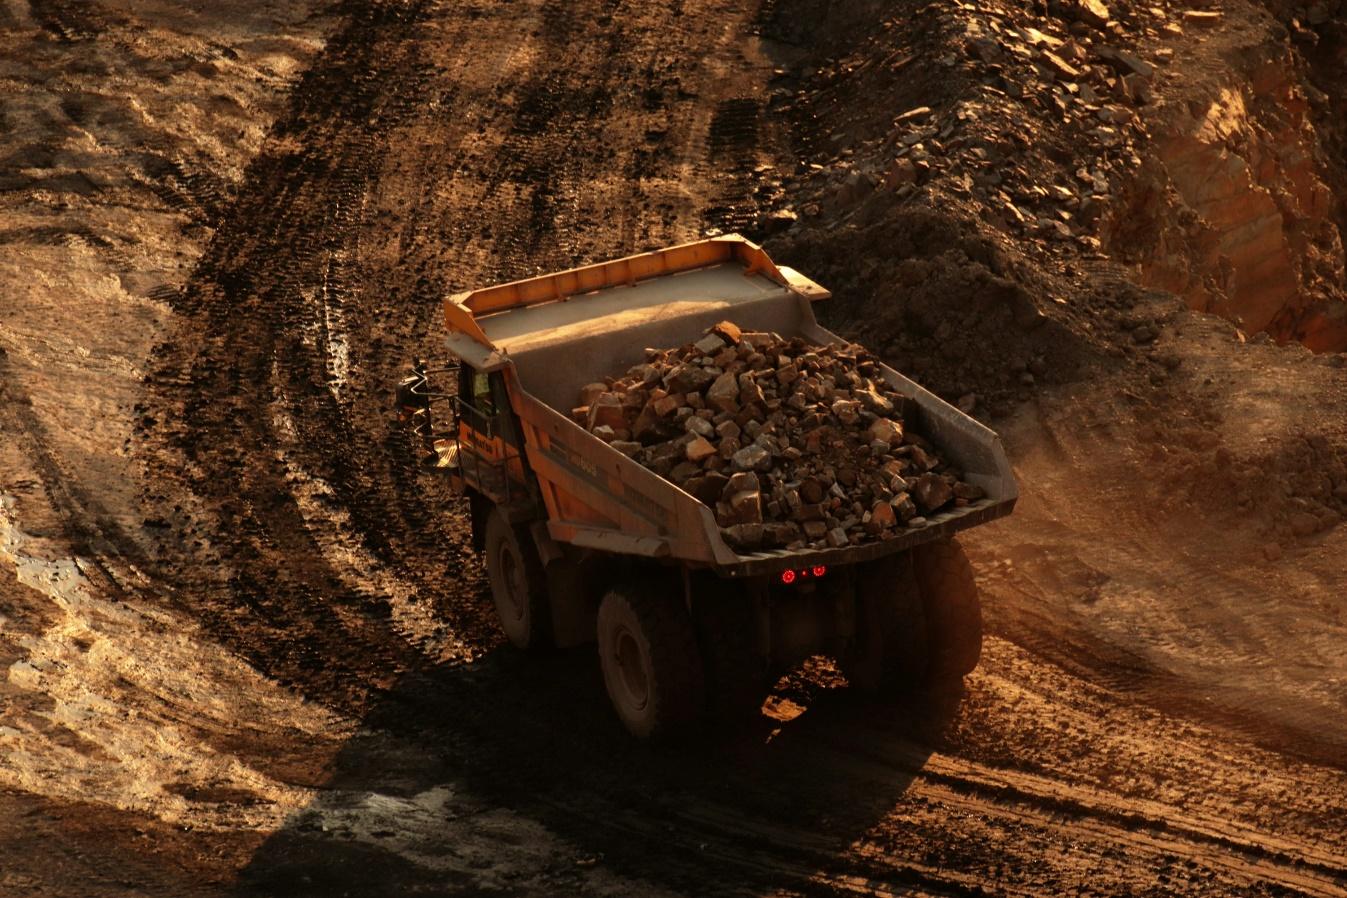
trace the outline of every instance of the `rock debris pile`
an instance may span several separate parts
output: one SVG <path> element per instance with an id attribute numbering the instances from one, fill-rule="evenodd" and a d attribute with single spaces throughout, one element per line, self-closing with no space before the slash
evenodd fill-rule
<path id="1" fill-rule="evenodd" d="M 675 350 L 646 349 L 646 360 L 618 378 L 585 386 L 572 416 L 593 434 L 711 506 L 727 542 L 741 550 L 841 547 L 898 535 L 925 522 L 924 516 L 984 498 L 982 489 L 968 482 L 924 439 L 904 428 L 904 398 L 883 380 L 878 362 L 859 346 L 818 346 L 768 333 L 744 333 L 733 323 L 721 322 L 694 343 Z"/>

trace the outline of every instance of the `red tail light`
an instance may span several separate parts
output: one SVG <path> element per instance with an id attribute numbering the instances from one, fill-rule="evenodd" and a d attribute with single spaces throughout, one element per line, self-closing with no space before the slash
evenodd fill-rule
<path id="1" fill-rule="evenodd" d="M 827 567 L 823 565 L 818 565 L 798 570 L 785 570 L 780 575 L 780 583 L 788 586 L 794 584 L 798 581 L 822 578 L 827 574 Z"/>

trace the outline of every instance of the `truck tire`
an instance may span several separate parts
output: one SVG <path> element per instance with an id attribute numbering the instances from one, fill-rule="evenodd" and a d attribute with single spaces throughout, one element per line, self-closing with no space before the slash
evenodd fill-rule
<path id="1" fill-rule="evenodd" d="M 857 632 L 852 649 L 840 662 L 844 674 L 854 688 L 873 693 L 900 690 L 921 683 L 928 666 L 927 631 L 922 602 L 909 555 L 904 554 L 880 559 L 858 566 L 856 584 L 856 614 Z"/>
<path id="2" fill-rule="evenodd" d="M 704 705 L 704 684 L 702 666 L 692 622 L 680 597 L 671 591 L 658 591 L 633 586 L 611 588 L 600 604 L 597 625 L 597 641 L 606 688 L 615 711 L 631 734 L 642 740 L 665 740 L 689 728 L 700 718 Z"/>
<path id="3" fill-rule="evenodd" d="M 485 548 L 488 573 L 494 603 L 502 628 L 512 644 L 522 649 L 533 649 L 547 645 L 551 635 L 550 611 L 543 568 L 528 534 L 524 529 L 510 525 L 498 508 L 493 507 L 488 513 L 485 531 Z"/>
<path id="4" fill-rule="evenodd" d="M 925 614 L 929 659 L 926 678 L 932 683 L 960 679 L 975 668 L 980 658 L 982 645 L 982 623 L 979 593 L 972 566 L 960 544 L 954 539 L 921 545 L 912 551 L 913 567 Z"/>
<path id="5" fill-rule="evenodd" d="M 708 711 L 726 724 L 746 723 L 758 715 L 769 688 L 767 659 L 758 652 L 755 636 L 756 622 L 752 602 L 740 585 L 718 581 L 698 584 L 694 594 L 694 619 L 704 671 Z"/>

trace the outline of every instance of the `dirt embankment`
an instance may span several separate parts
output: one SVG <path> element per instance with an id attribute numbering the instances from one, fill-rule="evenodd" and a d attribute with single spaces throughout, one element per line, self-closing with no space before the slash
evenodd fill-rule
<path id="1" fill-rule="evenodd" d="M 256 727 L 276 727 L 321 743 L 342 726 L 321 710 L 309 709 L 204 635 L 142 563 L 154 521 L 140 501 L 141 467 L 130 447 L 147 359 L 172 317 L 164 301 L 188 275 L 300 73 L 310 65 L 332 20 L 311 4 L 216 3 L 192 11 L 176 4 L 36 1 L 0 5 L 0 355 L 0 663 L 7 670 L 0 685 L 0 895 L 109 894 L 144 888 L 185 895 L 212 878 L 199 859 L 249 847 L 238 827 L 270 826 L 306 797 L 301 772 L 278 752 L 275 767 L 236 751 Z"/>
<path id="2" fill-rule="evenodd" d="M 1162 290 L 1181 297 L 1193 309 L 1221 314 L 1250 334 L 1265 330 L 1279 341 L 1300 340 L 1318 352 L 1347 349 L 1341 327 L 1347 302 L 1343 267 L 1341 117 L 1336 115 L 1343 15 L 1334 4 L 1315 4 L 1313 15 L 1287 12 L 1290 30 L 1256 3 L 1238 3 L 1196 12 L 1181 4 L 1062 3 L 1038 11 L 1009 4 L 980 4 L 976 10 L 926 7 L 900 14 L 861 3 L 832 18 L 815 45 L 829 52 L 789 74 L 776 94 L 778 108 L 795 118 L 813 155 L 799 214 L 804 225 L 824 217 L 823 237 L 842 246 L 857 226 L 878 233 L 902 263 L 860 260 L 837 274 L 853 280 L 859 269 L 888 264 L 898 296 L 859 301 L 865 311 L 903 308 L 902 329 L 891 319 L 869 329 L 891 333 L 899 359 L 940 326 L 927 307 L 956 291 L 979 296 L 978 314 L 954 321 L 917 355 L 946 393 L 979 385 L 994 406 L 1018 384 L 968 383 L 968 376 L 932 360 L 953 334 L 971 341 L 981 355 L 992 350 L 993 332 L 1008 339 L 1015 364 L 1064 370 L 1059 331 L 1025 335 L 1041 323 L 1016 284 L 1044 303 L 1041 311 L 1088 343 L 1108 338 L 1119 315 L 1127 331 L 1151 326 L 1129 318 L 1132 299 L 1115 300 L 1116 286 L 1078 274 L 1105 261 L 1114 275 L 1141 290 Z M 805 39 L 801 20 L 781 16 L 776 36 L 788 47 Z"/>
<path id="3" fill-rule="evenodd" d="M 1342 240 L 1344 163 L 1340 152 L 1343 125 L 1332 96 L 1318 85 L 1341 93 L 1341 53 L 1331 48 L 1345 20 L 1321 4 L 1319 26 L 1327 38 L 1317 52 L 1334 61 L 1311 63 L 1301 51 L 1310 32 L 1302 25 L 1291 31 L 1258 8 L 1235 5 L 1213 26 L 1190 27 L 1175 38 L 1180 69 L 1147 117 L 1152 123 L 1152 148 L 1114 217 L 1106 221 L 1109 245 L 1141 269 L 1141 283 L 1180 294 L 1193 309 L 1218 313 L 1250 332 L 1266 331 L 1279 341 L 1299 341 L 1316 351 L 1347 351 L 1347 287 Z"/>

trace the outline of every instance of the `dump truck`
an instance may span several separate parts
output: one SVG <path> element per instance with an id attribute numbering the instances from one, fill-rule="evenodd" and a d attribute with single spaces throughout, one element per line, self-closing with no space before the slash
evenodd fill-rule
<path id="1" fill-rule="evenodd" d="M 887 690 L 961 678 L 976 666 L 981 652 L 981 612 L 973 571 L 953 534 L 1010 513 L 1017 498 L 1017 484 L 995 433 L 885 365 L 881 375 L 904 399 L 906 421 L 979 487 L 983 498 L 916 520 L 916 525 L 858 545 L 750 551 L 730 547 L 709 506 L 587 431 L 569 415 L 582 386 L 624 371 L 642 360 L 645 348 L 686 345 L 719 321 L 820 345 L 847 343 L 818 324 L 812 307 L 830 292 L 789 267 L 777 266 L 760 246 L 733 234 L 455 295 L 444 302 L 449 365 L 432 372 L 422 361 L 398 389 L 398 403 L 421 441 L 427 464 L 448 476 L 468 504 L 474 548 L 483 554 L 496 612 L 508 641 L 523 649 L 597 642 L 606 689 L 619 719 L 638 738 L 664 738 L 689 729 L 710 715 L 735 716 L 759 708 L 775 680 L 813 655 L 831 656 L 857 689 Z"/>

